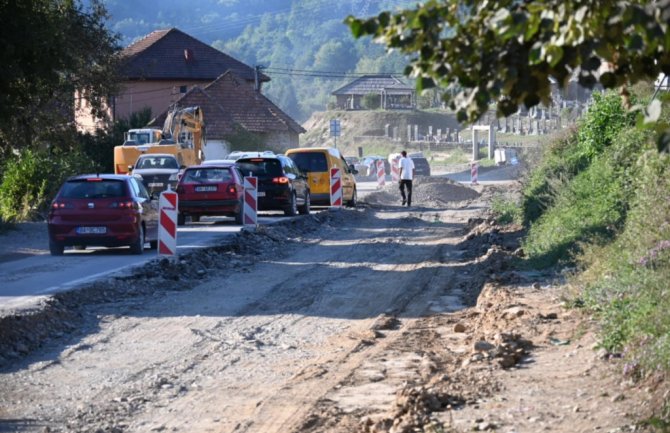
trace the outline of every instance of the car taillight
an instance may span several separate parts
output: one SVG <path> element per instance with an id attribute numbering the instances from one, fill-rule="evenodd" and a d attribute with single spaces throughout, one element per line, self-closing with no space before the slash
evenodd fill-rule
<path id="1" fill-rule="evenodd" d="M 237 189 L 236 185 L 232 184 L 228 186 L 228 192 L 233 195 L 237 193 Z"/>
<path id="2" fill-rule="evenodd" d="M 283 176 L 281 177 L 277 177 L 272 179 L 273 184 L 274 183 L 281 184 L 286 184 L 290 181 L 289 180 L 287 177 Z"/>
<path id="3" fill-rule="evenodd" d="M 129 170 L 128 171 L 128 167 L 122 164 L 117 164 L 116 168 L 116 172 L 119 174 L 127 174 Z"/>
<path id="4" fill-rule="evenodd" d="M 69 209 L 74 208 L 74 205 L 70 204 L 72 203 L 67 203 L 58 201 L 54 201 L 51 206 L 51 207 L 53 210 L 58 209 L 65 209 L 65 208 Z"/>
<path id="5" fill-rule="evenodd" d="M 139 209 L 139 204 L 136 202 L 131 200 L 129 201 L 114 202 L 109 205 L 110 208 L 127 209 L 135 209 L 135 210 Z"/>

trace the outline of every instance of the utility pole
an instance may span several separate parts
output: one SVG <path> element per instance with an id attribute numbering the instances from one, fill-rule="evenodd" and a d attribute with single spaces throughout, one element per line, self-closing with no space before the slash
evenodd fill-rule
<path id="1" fill-rule="evenodd" d="M 260 92 L 260 78 L 259 76 L 261 72 L 261 70 L 266 68 L 265 66 L 261 65 L 256 65 L 254 69 L 255 89 L 258 92 Z"/>

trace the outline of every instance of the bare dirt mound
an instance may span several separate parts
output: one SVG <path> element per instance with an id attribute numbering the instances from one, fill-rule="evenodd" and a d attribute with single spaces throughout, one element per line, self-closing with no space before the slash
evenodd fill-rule
<path id="1" fill-rule="evenodd" d="M 456 202 L 461 202 L 473 200 L 480 197 L 480 193 L 474 189 L 453 181 L 449 179 L 440 177 L 417 177 L 413 183 L 413 193 L 412 204 L 415 206 L 433 208 L 442 208 Z M 366 196 L 364 202 L 373 205 L 399 205 L 401 200 L 397 182 L 391 182 L 381 189 Z"/>

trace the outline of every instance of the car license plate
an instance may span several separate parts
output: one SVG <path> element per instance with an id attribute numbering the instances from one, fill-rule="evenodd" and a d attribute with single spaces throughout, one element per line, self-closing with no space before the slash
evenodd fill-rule
<path id="1" fill-rule="evenodd" d="M 210 192 L 217 191 L 217 186 L 215 185 L 210 185 L 208 186 L 199 186 L 195 187 L 195 191 L 198 192 Z"/>
<path id="2" fill-rule="evenodd" d="M 264 192 L 259 192 L 261 191 L 257 192 L 257 197 L 265 197 L 266 193 Z"/>
<path id="3" fill-rule="evenodd" d="M 153 183 L 148 183 L 148 186 L 151 187 L 163 187 L 164 185 L 164 184 L 160 182 L 157 182 Z"/>
<path id="4" fill-rule="evenodd" d="M 103 226 L 104 227 L 78 227 L 76 231 L 79 234 L 106 234 L 107 230 L 107 228 Z"/>

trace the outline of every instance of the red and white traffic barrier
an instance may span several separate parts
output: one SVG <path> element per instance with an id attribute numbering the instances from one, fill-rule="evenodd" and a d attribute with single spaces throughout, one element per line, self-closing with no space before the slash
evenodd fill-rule
<path id="1" fill-rule="evenodd" d="M 244 194 L 243 217 L 243 224 L 257 226 L 257 195 L 258 177 L 244 177 Z"/>
<path id="2" fill-rule="evenodd" d="M 471 163 L 471 184 L 474 185 L 478 185 L 478 161 L 477 163 L 476 161 Z"/>
<path id="3" fill-rule="evenodd" d="M 178 204 L 178 196 L 176 192 L 168 189 L 160 193 L 159 202 L 159 219 L 158 242 L 158 255 L 175 255 L 177 246 L 177 226 Z"/>
<path id="4" fill-rule="evenodd" d="M 400 170 L 398 166 L 398 163 L 400 159 L 399 157 L 396 157 L 391 160 L 391 172 L 392 182 L 396 183 L 399 182 L 400 178 Z"/>
<path id="5" fill-rule="evenodd" d="M 333 167 L 330 171 L 330 202 L 331 206 L 336 207 L 342 207 L 342 193 L 341 172 L 339 168 Z"/>
<path id="6" fill-rule="evenodd" d="M 385 186 L 385 177 L 386 177 L 384 161 L 380 159 L 376 161 L 377 171 L 377 179 L 378 187 L 382 187 Z"/>

